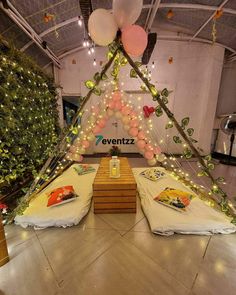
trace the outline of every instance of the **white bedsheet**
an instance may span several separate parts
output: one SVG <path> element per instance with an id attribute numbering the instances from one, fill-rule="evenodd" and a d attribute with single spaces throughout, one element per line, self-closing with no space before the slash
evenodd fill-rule
<path id="1" fill-rule="evenodd" d="M 22 227 L 33 226 L 36 228 L 57 227 L 66 227 L 70 226 L 77 225 L 80 221 L 87 213 L 89 209 L 93 190 L 92 186 L 94 178 L 95 178 L 96 172 L 91 173 L 83 175 L 78 175 L 74 168 L 79 164 L 74 164 L 68 169 L 60 176 L 56 179 L 41 192 L 37 197 L 30 202 L 29 207 L 25 211 L 23 215 L 19 215 L 15 217 L 15 223 L 22 226 Z M 54 189 L 66 185 L 73 185 L 75 192 L 80 196 L 75 200 L 68 203 L 53 207 L 47 207 L 48 198 L 46 194 L 51 192 Z M 92 166 L 97 170 L 99 165 L 94 163 Z"/>
<path id="2" fill-rule="evenodd" d="M 139 175 L 145 168 L 132 168 L 136 180 L 139 193 L 141 200 L 141 204 L 145 214 L 149 222 L 152 232 L 161 235 L 171 235 L 175 233 L 188 234 L 195 234 L 208 235 L 217 233 L 228 234 L 232 233 L 236 231 L 236 226 L 233 225 L 228 217 L 222 213 L 210 207 L 197 197 L 193 199 L 185 212 L 179 212 L 173 209 L 163 205 L 153 200 L 157 195 L 167 187 L 171 187 L 191 192 L 191 190 L 168 174 L 156 182 L 154 182 Z M 164 168 L 157 167 L 158 169 L 167 173 Z"/>

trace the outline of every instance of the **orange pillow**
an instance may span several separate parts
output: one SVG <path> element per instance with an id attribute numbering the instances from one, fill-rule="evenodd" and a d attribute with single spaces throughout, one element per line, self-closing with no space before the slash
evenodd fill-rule
<path id="1" fill-rule="evenodd" d="M 69 185 L 68 186 L 64 186 L 56 189 L 52 191 L 49 195 L 48 204 L 47 202 L 47 207 L 55 206 L 69 202 L 75 200 L 77 196 L 74 191 L 74 190 L 73 186 Z"/>

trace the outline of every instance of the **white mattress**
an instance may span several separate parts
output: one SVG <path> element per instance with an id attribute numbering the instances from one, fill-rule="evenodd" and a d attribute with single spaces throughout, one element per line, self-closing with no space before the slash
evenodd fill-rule
<path id="1" fill-rule="evenodd" d="M 30 202 L 29 207 L 25 211 L 23 215 L 19 215 L 15 217 L 15 223 L 22 226 L 22 227 L 33 226 L 36 228 L 57 227 L 66 227 L 70 226 L 77 225 L 80 221 L 87 213 L 89 209 L 93 191 L 92 186 L 94 178 L 95 178 L 96 172 L 91 173 L 83 175 L 78 175 L 74 168 L 79 164 L 74 164 L 68 169 L 60 176 L 56 179 L 41 192 L 37 197 Z M 53 207 L 47 207 L 47 202 L 48 200 L 47 193 L 49 193 L 54 189 L 66 185 L 73 185 L 75 191 L 79 197 L 75 200 L 71 202 L 63 204 Z M 97 170 L 99 165 L 94 163 L 92 166 Z"/>
<path id="2" fill-rule="evenodd" d="M 156 182 L 154 182 L 138 174 L 147 168 L 136 168 L 132 169 L 136 180 L 139 193 L 141 200 L 141 204 L 145 214 L 149 222 L 152 232 L 161 235 L 171 235 L 175 233 L 186 234 L 195 234 L 208 235 L 217 233 L 228 234 L 232 233 L 236 231 L 236 227 L 231 223 L 229 218 L 224 214 L 210 207 L 197 197 L 193 199 L 185 212 L 180 212 L 161 204 L 152 199 L 167 187 L 171 187 L 185 191 L 192 191 L 180 182 L 176 180 L 162 168 L 155 167 L 168 174 Z"/>

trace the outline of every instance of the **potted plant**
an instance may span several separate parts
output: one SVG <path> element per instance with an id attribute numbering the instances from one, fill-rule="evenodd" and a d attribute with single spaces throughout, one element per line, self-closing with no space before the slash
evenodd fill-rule
<path id="1" fill-rule="evenodd" d="M 108 155 L 112 157 L 113 156 L 119 156 L 121 152 L 120 148 L 117 146 L 112 146 L 110 150 L 109 151 Z"/>

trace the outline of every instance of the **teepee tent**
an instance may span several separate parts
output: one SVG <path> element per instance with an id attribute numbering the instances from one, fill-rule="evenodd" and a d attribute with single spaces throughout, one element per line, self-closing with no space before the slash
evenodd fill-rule
<path id="1" fill-rule="evenodd" d="M 110 117 L 114 116 L 121 121 L 125 129 L 136 144 L 139 151 L 148 161 L 149 165 L 154 165 L 158 162 L 173 173 L 174 177 L 188 186 L 194 191 L 211 206 L 215 206 L 219 208 L 228 215 L 232 217 L 232 222 L 236 223 L 234 207 L 228 202 L 227 195 L 221 187 L 221 183 L 225 180 L 221 177 L 216 178 L 211 174 L 214 168 L 214 164 L 210 155 L 205 155 L 203 151 L 197 147 L 197 141 L 193 138 L 194 130 L 190 125 L 190 117 L 185 117 L 179 123 L 168 107 L 168 101 L 171 91 L 166 89 L 159 90 L 156 86 L 152 84 L 149 78 L 147 69 L 143 68 L 141 62 L 134 62 L 124 48 L 118 36 L 115 41 L 109 46 L 108 61 L 102 69 L 101 73 L 95 73 L 93 79 L 86 81 L 85 85 L 88 89 L 87 95 L 82 98 L 80 106 L 73 119 L 72 123 L 56 148 L 53 154 L 47 161 L 35 179 L 27 193 L 22 199 L 20 203 L 11 216 L 11 220 L 18 214 L 23 212 L 31 200 L 50 183 L 63 173 L 63 172 L 75 162 L 81 162 L 87 149 L 95 139 L 99 140 L 99 135 L 101 131 L 106 125 L 107 121 Z M 155 103 L 155 108 L 148 113 L 149 105 L 141 111 L 135 109 L 134 105 L 127 100 L 125 92 L 120 89 L 119 84 L 119 72 L 121 67 L 125 67 L 128 63 L 131 66 L 130 79 L 140 79 L 142 91 L 150 94 L 150 103 Z M 185 158 L 187 162 L 193 157 L 197 159 L 198 163 L 198 171 L 194 170 L 192 173 L 202 178 L 206 177 L 211 181 L 206 185 L 199 185 L 192 181 L 188 174 L 183 170 L 178 162 L 178 158 L 173 154 L 165 154 L 159 144 L 171 139 L 177 147 L 181 158 Z M 167 138 L 160 140 L 157 134 L 153 134 L 148 128 L 146 117 L 150 115 L 154 111 L 157 119 L 164 115 L 166 122 L 165 129 L 171 131 Z M 99 103 L 92 106 L 88 116 L 86 118 L 85 111 L 86 105 L 93 95 Z"/>

